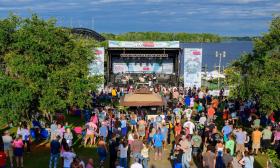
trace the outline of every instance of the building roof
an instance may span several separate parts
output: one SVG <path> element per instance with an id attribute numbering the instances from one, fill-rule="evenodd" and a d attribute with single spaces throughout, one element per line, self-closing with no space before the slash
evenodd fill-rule
<path id="1" fill-rule="evenodd" d="M 105 41 L 106 39 L 101 35 L 95 31 L 87 28 L 72 28 L 72 33 L 84 35 L 83 36 L 94 38 L 96 40 L 102 42 L 100 41 Z"/>

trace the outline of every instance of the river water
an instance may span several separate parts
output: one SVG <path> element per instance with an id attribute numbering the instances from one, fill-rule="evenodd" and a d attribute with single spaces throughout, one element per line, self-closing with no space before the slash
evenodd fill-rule
<path id="1" fill-rule="evenodd" d="M 237 59 L 243 54 L 252 52 L 253 48 L 253 42 L 251 41 L 227 41 L 229 42 L 211 43 L 181 43 L 181 48 L 202 48 L 203 54 L 202 68 L 206 66 L 208 71 L 211 71 L 215 69 L 214 67 L 219 65 L 219 60 L 220 59 L 215 56 L 216 51 L 223 52 L 221 51 L 226 51 L 226 57 L 222 59 L 221 64 L 221 68 L 228 66 L 232 61 Z M 180 57 L 181 64 L 180 69 L 182 73 L 183 71 L 183 54 L 181 54 L 181 59 Z"/>

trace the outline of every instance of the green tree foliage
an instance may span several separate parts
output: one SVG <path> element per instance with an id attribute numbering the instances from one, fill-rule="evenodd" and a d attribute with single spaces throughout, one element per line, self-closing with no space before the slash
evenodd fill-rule
<path id="1" fill-rule="evenodd" d="M 3 66 L 3 72 L 1 73 L 0 92 L 0 113 L 4 120 L 12 120 L 17 119 L 32 111 L 39 111 L 44 113 L 49 112 L 55 112 L 64 110 L 68 106 L 77 106 L 81 108 L 89 106 L 90 102 L 89 92 L 96 89 L 101 80 L 101 77 L 90 77 L 88 66 L 94 58 L 93 48 L 95 47 L 95 42 L 91 39 L 85 39 L 79 36 L 71 34 L 69 30 L 64 29 L 55 25 L 55 20 L 51 19 L 46 21 L 41 19 L 36 15 L 32 15 L 32 17 L 24 19 L 15 16 L 11 16 L 0 21 L 0 45 L 1 63 Z"/>
<path id="2" fill-rule="evenodd" d="M 213 34 L 205 33 L 200 34 L 182 33 L 170 33 L 152 32 L 130 32 L 121 34 L 116 35 L 111 33 L 103 33 L 102 36 L 104 36 L 107 40 L 111 40 L 130 41 L 171 41 L 190 42 L 219 42 L 221 41 L 221 37 L 217 35 Z"/>
<path id="3" fill-rule="evenodd" d="M 245 99 L 258 95 L 261 107 L 264 113 L 268 113 L 272 110 L 276 110 L 280 109 L 280 49 L 280 17 L 278 16 L 273 19 L 270 26 L 269 32 L 262 37 L 255 40 L 254 46 L 254 50 L 252 54 L 247 54 L 243 55 L 240 59 L 234 62 L 230 68 L 233 72 L 228 71 L 228 79 L 226 80 L 231 80 L 233 85 L 235 86 L 233 91 L 235 97 L 240 97 Z"/>

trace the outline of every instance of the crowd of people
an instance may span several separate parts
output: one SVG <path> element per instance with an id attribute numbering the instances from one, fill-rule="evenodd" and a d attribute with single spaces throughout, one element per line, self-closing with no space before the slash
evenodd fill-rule
<path id="1" fill-rule="evenodd" d="M 165 110 L 159 112 L 151 117 L 147 117 L 150 112 L 146 109 L 138 109 L 125 111 L 121 111 L 112 106 L 98 107 L 92 109 L 87 117 L 84 125 L 70 127 L 67 122 L 53 120 L 49 127 L 45 126 L 50 133 L 50 154 L 49 168 L 58 167 L 58 163 L 61 159 L 64 168 L 92 168 L 97 166 L 104 167 L 109 162 L 110 168 L 147 168 L 151 160 L 159 161 L 168 158 L 173 168 L 186 168 L 196 165 L 196 167 L 215 168 L 254 168 L 254 155 L 266 152 L 269 148 L 275 148 L 279 155 L 280 145 L 280 126 L 277 122 L 277 114 L 271 111 L 270 115 L 261 115 L 258 108 L 258 99 L 244 101 L 238 100 L 229 100 L 223 96 L 223 90 L 221 90 L 220 95 L 216 97 L 209 95 L 207 89 L 203 90 L 195 88 L 183 89 L 185 88 L 169 88 L 160 86 L 156 86 L 152 90 L 157 93 L 161 94 L 165 99 L 166 103 Z M 26 147 L 26 152 L 30 152 L 30 147 L 31 137 L 29 129 L 26 124 L 22 124 L 18 129 L 16 138 L 14 140 L 6 131 L 2 138 L 3 142 L 3 154 L 0 152 L 0 167 L 8 164 L 6 160 L 10 160 L 9 165 L 13 168 L 13 159 L 16 158 L 16 167 L 23 167 L 23 153 L 25 145 Z M 79 138 L 82 139 L 81 146 L 88 148 L 92 147 L 97 149 L 98 161 L 92 156 L 86 164 L 74 150 L 74 146 L 80 144 Z M 112 88 L 110 94 L 103 92 L 99 95 L 93 98 L 99 97 L 103 94 L 109 94 L 112 101 L 116 101 L 121 96 L 124 89 Z M 1 162 L 1 158 L 5 158 L 5 164 Z"/>

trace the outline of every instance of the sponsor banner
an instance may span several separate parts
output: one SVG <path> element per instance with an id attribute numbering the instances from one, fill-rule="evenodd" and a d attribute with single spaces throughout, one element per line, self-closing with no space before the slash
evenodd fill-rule
<path id="1" fill-rule="evenodd" d="M 211 90 L 207 92 L 209 93 L 207 94 L 214 96 L 219 96 L 220 94 L 220 90 Z M 226 96 L 230 96 L 229 95 L 230 90 L 224 90 L 224 94 L 222 95 Z"/>
<path id="2" fill-rule="evenodd" d="M 97 48 L 94 50 L 95 54 L 95 60 L 91 63 L 89 67 L 90 75 L 94 76 L 95 75 L 104 75 L 104 52 L 105 52 L 103 47 L 99 47 L 101 48 Z"/>
<path id="3" fill-rule="evenodd" d="M 179 48 L 179 41 L 109 41 L 109 48 Z"/>
<path id="4" fill-rule="evenodd" d="M 141 63 L 115 63 L 117 62 L 113 63 L 113 72 L 114 74 L 121 73 L 143 73 L 141 72 L 150 73 L 157 73 L 172 74 L 173 72 L 173 63 L 160 63 L 162 64 L 156 63 L 152 63 L 154 64 L 148 63 L 149 64 L 144 63 L 140 64 Z"/>
<path id="5" fill-rule="evenodd" d="M 155 122 L 155 120 L 158 115 L 147 115 L 146 118 L 146 120 L 151 120 L 152 118 Z M 165 115 L 160 115 L 162 118 L 162 123 L 166 122 L 165 121 Z"/>
<path id="6" fill-rule="evenodd" d="M 202 58 L 202 49 L 200 48 L 185 48 L 184 51 L 184 87 L 192 87 L 196 86 L 197 87 L 201 87 L 201 76 Z"/>
<path id="7" fill-rule="evenodd" d="M 104 77 L 104 59 L 105 51 L 103 47 L 99 47 L 94 50 L 95 54 L 95 59 L 89 66 L 89 72 L 90 76 L 100 76 Z M 101 83 L 99 87 L 98 86 L 98 91 L 102 91 L 100 90 L 104 89 L 104 83 Z"/>

